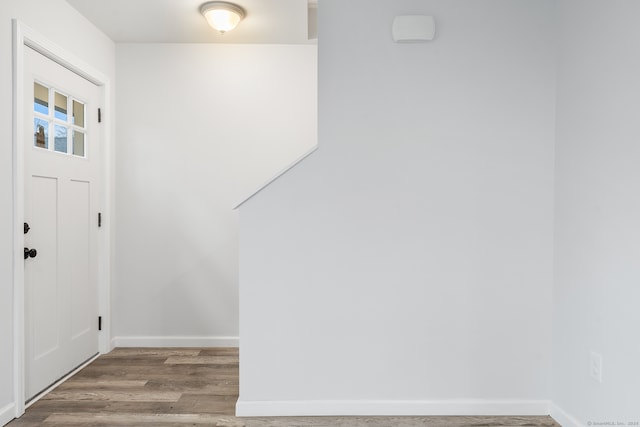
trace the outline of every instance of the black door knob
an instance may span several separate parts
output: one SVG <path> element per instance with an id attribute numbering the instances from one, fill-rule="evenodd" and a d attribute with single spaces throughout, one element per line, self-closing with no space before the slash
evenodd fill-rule
<path id="1" fill-rule="evenodd" d="M 25 222 L 24 223 L 24 234 L 27 234 L 29 232 L 30 228 L 29 224 Z"/>
<path id="2" fill-rule="evenodd" d="M 36 249 L 34 249 L 24 248 L 24 258 L 25 260 L 30 257 L 30 258 L 34 258 L 37 256 L 37 252 Z"/>

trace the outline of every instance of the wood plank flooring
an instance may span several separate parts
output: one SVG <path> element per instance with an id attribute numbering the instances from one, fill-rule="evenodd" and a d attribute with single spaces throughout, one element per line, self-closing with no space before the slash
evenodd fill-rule
<path id="1" fill-rule="evenodd" d="M 101 356 L 81 371 L 30 407 L 22 417 L 9 423 L 7 427 L 58 426 L 81 426 L 92 427 L 115 426 L 163 426 L 270 427 L 322 427 L 326 426 L 409 427 L 421 426 L 438 427 L 490 427 L 499 426 L 528 427 L 560 427 L 549 417 L 302 417 L 280 418 L 236 418 L 234 414 L 238 393 L 238 350 L 230 348 L 184 349 L 141 349 L 119 348 L 106 355 Z"/>

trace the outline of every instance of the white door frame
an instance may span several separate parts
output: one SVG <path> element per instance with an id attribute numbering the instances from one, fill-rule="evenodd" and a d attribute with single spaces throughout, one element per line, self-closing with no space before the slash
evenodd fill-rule
<path id="1" fill-rule="evenodd" d="M 98 276 L 98 306 L 99 314 L 103 317 L 102 330 L 99 334 L 99 353 L 108 353 L 111 349 L 110 310 L 111 254 L 111 211 L 113 196 L 112 191 L 113 144 L 111 128 L 113 124 L 110 119 L 114 116 L 111 104 L 111 82 L 107 76 L 52 42 L 18 20 L 13 18 L 13 133 L 13 243 L 14 249 L 13 272 L 13 359 L 15 416 L 20 417 L 25 412 L 25 328 L 24 259 L 23 255 L 24 239 L 23 229 L 24 217 L 24 137 L 24 55 L 25 46 L 31 48 L 57 63 L 101 87 L 104 92 L 103 114 L 108 120 L 100 128 L 103 151 L 102 183 L 100 204 L 103 215 L 102 227 L 98 237 L 99 253 Z"/>

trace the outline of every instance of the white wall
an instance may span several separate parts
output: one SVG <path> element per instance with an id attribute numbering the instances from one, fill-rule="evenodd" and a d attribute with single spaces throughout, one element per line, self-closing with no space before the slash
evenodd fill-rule
<path id="1" fill-rule="evenodd" d="M 239 413 L 243 415 L 309 413 L 546 413 L 550 389 L 555 61 L 552 1 L 414 0 L 354 1 L 322 0 L 319 13 L 319 150 L 241 208 L 240 261 L 240 301 L 241 365 Z M 390 25 L 395 14 L 424 13 L 436 16 L 437 40 L 427 44 L 399 45 L 391 42 Z M 450 407 L 433 399 L 459 404 Z"/>
<path id="2" fill-rule="evenodd" d="M 16 18 L 59 45 L 69 52 L 114 79 L 115 51 L 113 43 L 73 9 L 64 0 L 2 0 L 0 4 L 0 90 L 0 169 L 0 247 L 0 422 L 4 420 L 1 410 L 13 401 L 13 373 L 12 356 L 13 352 L 12 267 L 13 254 L 12 231 L 12 190 L 13 186 L 12 179 L 12 34 L 11 19 Z"/>
<path id="3" fill-rule="evenodd" d="M 558 81 L 555 248 L 556 256 L 554 299 L 554 339 L 553 400 L 558 407 L 581 424 L 605 422 L 640 422 L 640 308 L 640 264 L 637 259 L 640 252 L 640 143 L 640 81 L 640 57 L 638 53 L 640 3 L 636 1 L 563 0 L 559 2 L 560 54 Z M 592 351 L 603 355 L 602 384 L 589 377 L 589 358 Z"/>
<path id="4" fill-rule="evenodd" d="M 317 48 L 313 46 L 261 45 L 118 44 L 117 51 L 118 92 L 117 168 L 117 225 L 113 298 L 114 337 L 116 345 L 237 345 L 238 327 L 238 244 L 237 213 L 231 207 L 317 143 Z"/>

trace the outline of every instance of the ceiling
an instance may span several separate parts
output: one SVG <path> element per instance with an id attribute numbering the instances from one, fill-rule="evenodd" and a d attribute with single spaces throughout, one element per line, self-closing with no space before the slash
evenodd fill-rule
<path id="1" fill-rule="evenodd" d="M 222 35 L 210 27 L 199 11 L 200 5 L 208 0 L 67 0 L 68 3 L 88 19 L 114 41 L 118 43 L 213 43 L 302 44 L 315 43 L 315 40 L 308 40 L 308 7 L 307 0 L 232 0 L 246 10 L 247 16 L 234 30 Z"/>

